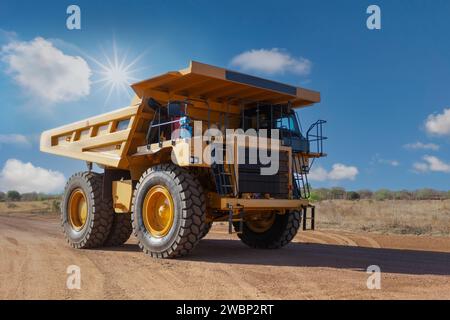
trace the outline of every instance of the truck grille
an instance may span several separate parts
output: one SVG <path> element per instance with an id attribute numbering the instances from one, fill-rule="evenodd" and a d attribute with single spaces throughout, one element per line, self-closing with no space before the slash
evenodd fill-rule
<path id="1" fill-rule="evenodd" d="M 287 198 L 289 190 L 288 188 L 289 182 L 289 158 L 287 152 L 280 152 L 279 159 L 279 169 L 277 174 L 273 175 L 261 175 L 261 167 L 270 167 L 270 165 L 262 165 L 259 161 L 255 164 L 239 164 L 239 193 L 257 193 L 264 194 L 268 193 L 275 198 Z M 248 159 L 249 155 L 246 151 L 246 163 L 249 163 Z"/>

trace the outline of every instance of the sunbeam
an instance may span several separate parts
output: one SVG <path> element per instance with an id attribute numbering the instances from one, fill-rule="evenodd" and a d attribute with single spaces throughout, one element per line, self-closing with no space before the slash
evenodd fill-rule
<path id="1" fill-rule="evenodd" d="M 126 52 L 120 56 L 115 40 L 113 41 L 112 50 L 109 54 L 102 50 L 103 58 L 104 63 L 99 61 L 99 60 L 89 56 L 89 59 L 93 61 L 99 68 L 93 72 L 100 77 L 94 83 L 101 84 L 101 89 L 106 89 L 108 92 L 105 102 L 106 104 L 110 100 L 112 95 L 114 94 L 118 97 L 124 97 L 131 98 L 132 96 L 130 84 L 138 80 L 135 76 L 136 72 L 144 68 L 132 68 L 138 63 L 145 53 L 140 54 L 130 62 L 128 62 L 128 52 Z"/>

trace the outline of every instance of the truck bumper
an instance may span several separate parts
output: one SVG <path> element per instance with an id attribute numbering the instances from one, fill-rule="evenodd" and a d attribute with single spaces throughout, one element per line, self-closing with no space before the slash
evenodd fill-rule
<path id="1" fill-rule="evenodd" d="M 234 207 L 232 208 L 243 207 L 245 211 L 249 210 L 293 210 L 302 208 L 309 205 L 309 200 L 303 199 L 243 199 L 227 197 L 221 197 L 216 194 L 209 194 L 209 204 L 211 208 L 219 210 L 229 210 L 230 206 Z"/>

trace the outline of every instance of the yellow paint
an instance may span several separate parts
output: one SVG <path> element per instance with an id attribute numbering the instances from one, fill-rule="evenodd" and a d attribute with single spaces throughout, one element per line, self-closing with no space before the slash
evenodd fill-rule
<path id="1" fill-rule="evenodd" d="M 126 180 L 122 181 L 112 181 L 112 190 L 113 206 L 116 213 L 131 213 L 132 192 L 133 194 L 132 184 L 132 180 Z"/>
<path id="2" fill-rule="evenodd" d="M 242 199 L 238 198 L 222 197 L 215 193 L 209 193 L 208 196 L 209 203 L 209 207 L 216 209 L 223 210 L 228 210 L 229 206 L 230 205 L 234 207 L 244 207 L 245 210 L 261 210 L 282 209 L 291 210 L 298 209 L 309 204 L 309 201 L 304 199 Z"/>
<path id="3" fill-rule="evenodd" d="M 69 222 L 72 228 L 77 231 L 81 230 L 84 226 L 87 220 L 88 216 L 88 210 L 87 201 L 83 191 L 79 187 L 78 189 L 73 190 L 70 196 L 68 206 L 68 214 Z"/>
<path id="4" fill-rule="evenodd" d="M 174 205 L 172 197 L 170 193 L 166 187 L 158 185 L 151 188 L 147 193 L 144 200 L 142 210 L 142 215 L 144 224 L 148 232 L 155 237 L 163 237 L 168 234 L 173 224 L 174 218 Z"/>

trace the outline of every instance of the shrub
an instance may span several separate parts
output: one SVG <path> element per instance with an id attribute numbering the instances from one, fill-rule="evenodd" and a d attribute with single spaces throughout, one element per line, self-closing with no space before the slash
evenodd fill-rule
<path id="1" fill-rule="evenodd" d="M 344 188 L 340 187 L 333 187 L 330 191 L 331 198 L 334 199 L 345 199 L 346 192 Z"/>
<path id="2" fill-rule="evenodd" d="M 310 195 L 309 200 L 314 201 L 319 201 L 323 200 L 320 196 L 316 191 L 311 191 Z"/>
<path id="3" fill-rule="evenodd" d="M 311 200 L 318 201 L 320 201 L 330 199 L 330 193 L 329 189 L 323 188 L 319 188 L 317 189 L 313 189 L 311 192 Z"/>
<path id="4" fill-rule="evenodd" d="M 24 201 L 34 201 L 39 200 L 38 194 L 35 192 L 31 192 L 29 193 L 23 193 L 21 196 L 21 200 Z"/>
<path id="5" fill-rule="evenodd" d="M 365 189 L 360 190 L 356 191 L 359 193 L 361 199 L 371 199 L 373 196 L 373 192 L 371 190 Z"/>
<path id="6" fill-rule="evenodd" d="M 400 191 L 395 191 L 393 195 L 394 199 L 399 200 L 410 200 L 414 199 L 414 197 L 413 192 L 411 192 L 406 190 L 402 190 Z"/>
<path id="7" fill-rule="evenodd" d="M 385 200 L 389 200 L 393 199 L 393 194 L 390 190 L 386 189 L 380 189 L 374 193 L 374 198 L 377 200 L 381 201 Z"/>
<path id="8" fill-rule="evenodd" d="M 20 201 L 21 199 L 21 194 L 17 191 L 13 190 L 11 190 L 7 192 L 7 200 L 14 201 Z"/>
<path id="9" fill-rule="evenodd" d="M 17 205 L 17 204 L 11 202 L 7 202 L 6 207 L 7 205 L 7 208 L 11 209 L 19 207 Z"/>
<path id="10" fill-rule="evenodd" d="M 425 188 L 424 189 L 420 189 L 416 191 L 415 192 L 415 198 L 421 200 L 439 199 L 444 198 L 444 195 L 440 193 L 440 192 L 433 189 Z"/>
<path id="11" fill-rule="evenodd" d="M 59 213 L 61 210 L 61 201 L 56 199 L 52 201 L 52 205 L 51 210 L 52 212 Z"/>
<path id="12" fill-rule="evenodd" d="M 359 193 L 354 191 L 351 191 L 347 192 L 346 196 L 348 200 L 359 200 L 361 198 Z"/>

